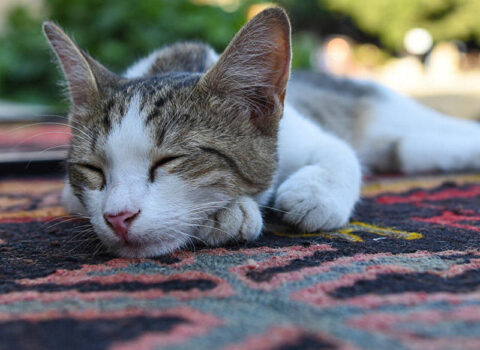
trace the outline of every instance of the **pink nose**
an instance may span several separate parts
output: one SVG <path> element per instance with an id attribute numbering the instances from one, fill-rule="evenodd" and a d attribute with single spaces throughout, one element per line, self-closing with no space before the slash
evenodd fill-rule
<path id="1" fill-rule="evenodd" d="M 132 222 L 138 215 L 141 211 L 137 211 L 136 213 L 129 211 L 125 211 L 117 214 L 105 214 L 104 217 L 107 222 L 112 226 L 114 232 L 117 236 L 125 241 L 127 240 L 129 226 L 130 226 Z"/>

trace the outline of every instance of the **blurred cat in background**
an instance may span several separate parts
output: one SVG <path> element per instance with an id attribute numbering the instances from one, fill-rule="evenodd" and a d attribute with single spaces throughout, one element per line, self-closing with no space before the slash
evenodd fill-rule
<path id="1" fill-rule="evenodd" d="M 122 75 L 114 74 L 83 51 L 55 24 L 47 21 L 42 28 L 59 61 L 68 84 L 71 107 L 69 117 L 73 135 L 68 161 L 68 176 L 63 196 L 68 211 L 88 216 L 97 235 L 112 252 L 124 257 L 144 257 L 166 254 L 195 239 L 213 246 L 232 240 L 254 240 L 261 234 L 263 224 L 261 208 L 269 204 L 282 214 L 284 220 L 304 231 L 331 230 L 346 224 L 359 198 L 363 167 L 375 171 L 398 171 L 409 173 L 432 171 L 449 171 L 480 167 L 480 128 L 477 123 L 449 118 L 373 83 L 336 78 L 324 73 L 296 72 L 290 77 L 291 48 L 289 19 L 281 8 L 271 8 L 262 12 L 243 27 L 220 56 L 208 45 L 196 42 L 177 43 L 158 50 L 133 65 Z"/>

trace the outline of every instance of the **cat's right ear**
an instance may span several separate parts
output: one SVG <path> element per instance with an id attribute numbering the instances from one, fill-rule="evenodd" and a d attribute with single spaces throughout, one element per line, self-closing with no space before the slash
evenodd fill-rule
<path id="1" fill-rule="evenodd" d="M 248 22 L 237 34 L 216 63 L 203 77 L 203 83 L 218 96 L 222 97 L 243 109 L 248 108 L 250 111 L 251 121 L 262 130 L 271 131 L 278 122 L 280 117 L 286 91 L 286 87 L 290 74 L 291 52 L 290 42 L 291 30 L 288 16 L 282 8 L 274 7 L 265 10 Z"/>
<path id="2" fill-rule="evenodd" d="M 68 83 L 70 97 L 73 109 L 73 113 L 78 116 L 86 113 L 92 105 L 96 103 L 100 97 L 101 84 L 99 82 L 111 81 L 115 79 L 115 75 L 98 62 L 92 58 L 78 47 L 71 38 L 67 36 L 63 30 L 52 22 L 43 22 L 43 31 L 50 45 L 57 57 L 65 77 Z"/>

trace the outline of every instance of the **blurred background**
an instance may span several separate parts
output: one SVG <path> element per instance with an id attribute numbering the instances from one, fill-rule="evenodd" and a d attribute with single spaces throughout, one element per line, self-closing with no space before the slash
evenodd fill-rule
<path id="1" fill-rule="evenodd" d="M 293 65 L 296 69 L 328 70 L 334 74 L 371 78 L 447 113 L 470 118 L 480 118 L 480 0 L 280 0 L 271 2 L 242 0 L 0 0 L 0 116 L 8 119 L 54 111 L 60 115 L 67 109 L 58 82 L 61 78 L 41 32 L 40 25 L 43 20 L 51 18 L 67 30 L 82 47 L 112 70 L 120 72 L 133 62 L 158 47 L 178 40 L 193 39 L 206 41 L 221 52 L 238 29 L 251 17 L 266 7 L 276 4 L 285 7 L 290 14 L 294 30 L 293 45 L 294 54 Z"/>

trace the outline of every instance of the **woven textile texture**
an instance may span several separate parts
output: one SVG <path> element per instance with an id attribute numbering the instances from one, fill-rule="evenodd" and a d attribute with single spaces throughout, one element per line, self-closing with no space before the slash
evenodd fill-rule
<path id="1" fill-rule="evenodd" d="M 24 124 L 19 123 L 5 124 L 0 124 L 0 155 L 8 153 L 35 152 L 44 153 L 55 150 L 63 150 L 67 149 L 70 141 L 71 135 L 70 131 L 64 120 L 58 121 Z"/>
<path id="2" fill-rule="evenodd" d="M 231 350 L 354 349 L 480 349 L 480 174 L 446 176 L 377 178 L 365 183 L 363 196 L 350 225 L 334 232 L 302 233 L 282 225 L 275 213 L 268 214 L 268 225 L 261 240 L 250 244 L 236 243 L 221 248 L 193 247 L 157 259 L 120 259 L 108 254 L 89 231 L 88 222 L 66 216 L 59 203 L 61 179 L 0 180 L 0 349 L 227 349 Z"/>

